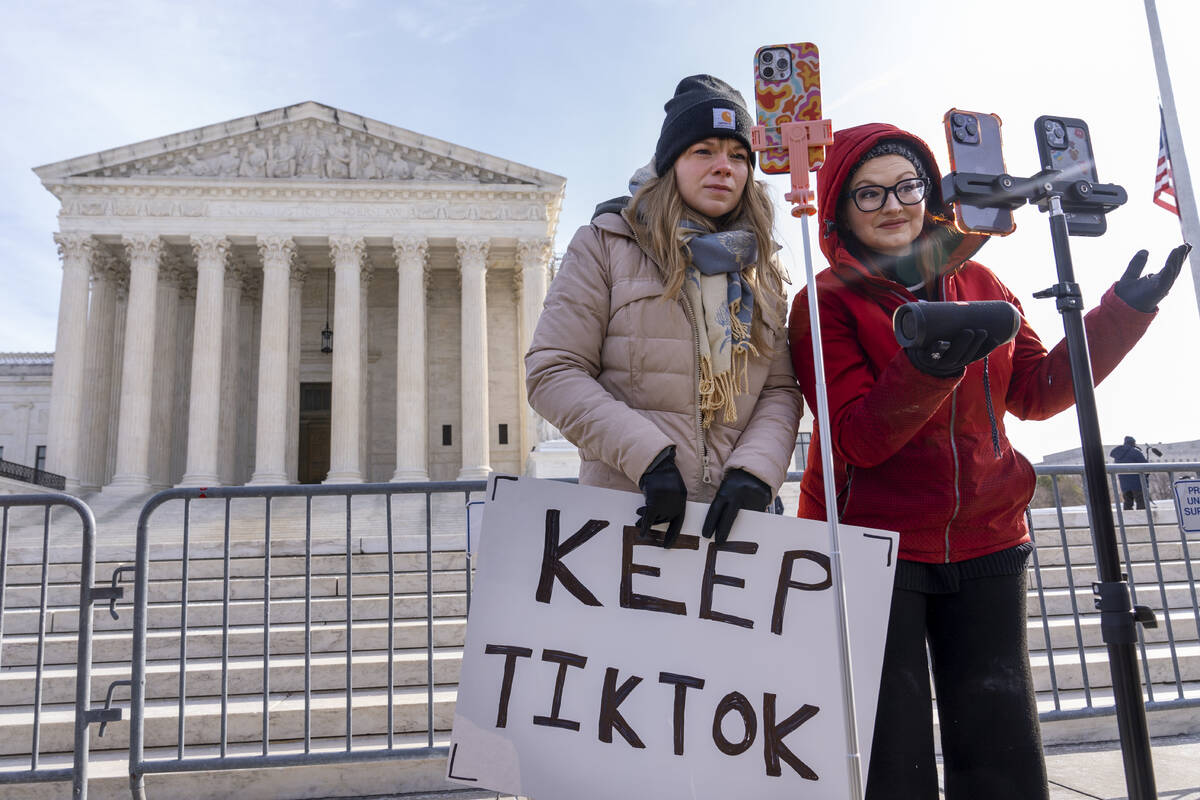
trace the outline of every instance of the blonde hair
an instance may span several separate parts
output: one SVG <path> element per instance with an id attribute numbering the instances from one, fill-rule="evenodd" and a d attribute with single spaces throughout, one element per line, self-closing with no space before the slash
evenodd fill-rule
<path id="1" fill-rule="evenodd" d="M 783 311 L 786 298 L 782 283 L 790 282 L 780 266 L 772 234 L 774 226 L 774 208 L 766 184 L 747 177 L 746 186 L 738 203 L 727 215 L 712 219 L 688 207 L 677 189 L 673 164 L 666 174 L 647 180 L 634 195 L 624 214 L 639 242 L 659 265 L 664 283 L 663 299 L 675 299 L 682 288 L 686 269 L 691 260 L 690 252 L 679 240 L 680 225 L 685 219 L 700 225 L 707 233 L 739 227 L 750 231 L 755 235 L 758 256 L 757 263 L 742 270 L 742 276 L 750 286 L 756 299 L 751 326 L 751 343 L 761 348 L 763 324 L 777 331 L 784 326 Z"/>

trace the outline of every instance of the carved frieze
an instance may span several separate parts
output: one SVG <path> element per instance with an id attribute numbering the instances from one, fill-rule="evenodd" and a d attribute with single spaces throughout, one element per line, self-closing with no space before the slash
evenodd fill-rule
<path id="1" fill-rule="evenodd" d="M 232 136 L 226 139 L 82 173 L 80 177 L 122 177 L 145 176 L 220 178 L 391 181 L 440 181 L 500 184 L 514 184 L 527 182 L 485 168 L 319 120 L 306 120 Z"/>

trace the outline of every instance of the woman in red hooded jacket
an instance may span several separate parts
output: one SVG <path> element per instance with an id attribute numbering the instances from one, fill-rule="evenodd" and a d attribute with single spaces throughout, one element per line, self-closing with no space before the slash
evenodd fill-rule
<path id="1" fill-rule="evenodd" d="M 956 232 L 943 205 L 936 162 L 923 140 L 888 124 L 868 124 L 838 132 L 818 176 L 821 248 L 831 264 L 817 279 L 839 521 L 901 533 L 867 788 L 867 800 L 938 798 L 927 650 L 937 696 L 947 799 L 1046 798 L 1047 786 L 1025 638 L 1025 563 L 1032 546 L 1023 514 L 1036 486 L 1033 468 L 1005 437 L 1004 413 L 1024 419 L 1046 419 L 1073 404 L 1073 387 L 1065 341 L 1049 352 L 1022 316 L 1016 338 L 994 349 L 984 331 L 965 329 L 935 352 L 900 348 L 891 321 L 897 307 L 918 300 L 1004 300 L 1020 308 L 1018 300 L 989 269 L 970 259 L 987 237 Z M 1186 244 L 1173 251 L 1163 271 L 1141 277 L 1147 254 L 1143 250 L 1085 320 L 1095 380 L 1106 377 L 1143 334 L 1191 248 Z M 817 407 L 806 289 L 795 297 L 789 324 L 792 358 L 809 408 Z M 813 444 L 801 485 L 799 516 L 826 519 L 820 447 Z"/>

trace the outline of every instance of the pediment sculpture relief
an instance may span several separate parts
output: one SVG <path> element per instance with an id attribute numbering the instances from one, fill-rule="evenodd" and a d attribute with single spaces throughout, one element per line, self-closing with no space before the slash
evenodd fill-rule
<path id="1" fill-rule="evenodd" d="M 180 176 L 222 178 L 364 180 L 404 181 L 410 180 L 491 183 L 524 183 L 518 179 L 386 140 L 324 123 L 305 122 L 228 138 L 225 142 L 204 145 L 85 173 L 89 177 Z"/>

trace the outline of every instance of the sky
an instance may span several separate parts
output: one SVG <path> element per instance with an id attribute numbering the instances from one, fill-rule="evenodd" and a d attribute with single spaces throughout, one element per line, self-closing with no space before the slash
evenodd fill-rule
<path id="1" fill-rule="evenodd" d="M 0 1 L 0 223 L 0 352 L 53 351 L 61 271 L 53 241 L 58 201 L 39 184 L 32 167 L 311 100 L 564 176 L 568 180 L 555 246 L 561 252 L 598 202 L 624 192 L 628 176 L 653 153 L 667 100 L 681 77 L 705 71 L 729 81 L 753 103 L 753 53 L 761 45 L 810 40 L 820 47 L 824 114 L 838 128 L 874 121 L 891 122 L 924 137 L 947 170 L 943 114 L 952 106 L 1002 117 L 1007 169 L 1013 175 L 1030 175 L 1038 168 L 1032 121 L 1043 113 L 1083 118 L 1090 126 L 1100 179 L 1125 186 L 1131 200 L 1109 216 L 1106 236 L 1071 239 L 1074 266 L 1089 308 L 1121 274 L 1133 252 L 1146 247 L 1154 270 L 1182 238 L 1176 217 L 1150 203 L 1158 144 L 1158 94 L 1143 0 L 951 2 L 877 0 L 725 2 L 521 0 L 369 0 L 46 2 Z M 1196 285 L 1186 269 L 1149 332 L 1096 394 L 1103 440 L 1117 444 L 1127 434 L 1145 442 L 1200 440 L 1195 409 L 1200 388 L 1200 320 Z M 978 256 L 1020 297 L 1027 317 L 1049 347 L 1062 339 L 1062 322 L 1052 302 L 1030 296 L 1057 281 L 1047 221 L 1035 208 L 1019 209 L 1015 234 L 991 240 Z M 1200 172 L 1200 50 L 1193 45 L 1200 15 L 1196 0 L 1157 0 L 1186 150 Z M 1044 422 L 1006 421 L 1010 438 L 1032 460 L 1080 445 L 1074 410 Z M 805 279 L 800 223 L 786 213 L 784 176 L 769 178 L 780 209 L 777 236 L 796 291 Z"/>

